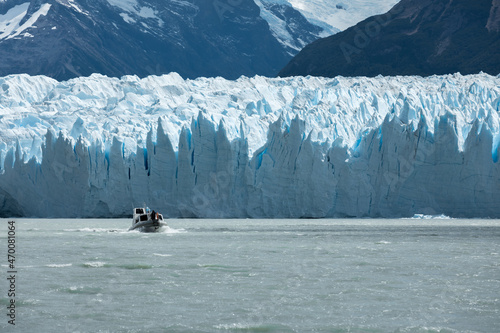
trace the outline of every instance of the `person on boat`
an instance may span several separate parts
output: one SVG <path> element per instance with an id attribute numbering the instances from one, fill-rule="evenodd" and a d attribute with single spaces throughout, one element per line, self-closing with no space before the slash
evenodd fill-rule
<path id="1" fill-rule="evenodd" d="M 156 220 L 157 219 L 156 216 L 156 212 L 153 210 L 152 209 L 151 218 L 152 220 Z"/>

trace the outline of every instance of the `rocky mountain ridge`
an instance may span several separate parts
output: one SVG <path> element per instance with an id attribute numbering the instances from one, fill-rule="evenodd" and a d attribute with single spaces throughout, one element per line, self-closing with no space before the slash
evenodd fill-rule
<path id="1" fill-rule="evenodd" d="M 45 75 L 61 80 L 98 73 L 110 76 L 133 74 L 143 77 L 148 75 L 175 72 L 186 78 L 221 76 L 228 78 L 236 78 L 242 75 L 251 76 L 258 74 L 273 76 L 306 44 L 318 38 L 322 28 L 312 24 L 290 6 L 274 4 L 271 9 L 279 13 L 289 38 L 285 40 L 276 34 L 262 17 L 260 9 L 253 0 L 195 0 L 175 1 L 141 0 L 5 0 L 0 3 L 0 76 L 21 73 L 33 75 Z"/>
<path id="2" fill-rule="evenodd" d="M 372 17 L 341 33 L 315 41 L 306 47 L 280 72 L 279 76 L 311 75 L 333 77 L 338 75 L 349 76 L 406 75 L 419 75 L 423 76 L 455 73 L 470 74 L 484 72 L 496 75 L 500 72 L 500 37 L 499 0 L 479 0 L 475 1 L 459 0 L 403 0 L 385 14 Z"/>

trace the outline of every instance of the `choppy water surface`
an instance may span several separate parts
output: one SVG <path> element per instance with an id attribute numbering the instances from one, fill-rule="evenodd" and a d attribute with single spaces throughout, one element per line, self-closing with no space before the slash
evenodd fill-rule
<path id="1" fill-rule="evenodd" d="M 130 220 L 16 220 L 17 281 L 17 315 L 15 329 L 7 324 L 7 317 L 3 314 L 0 326 L 2 332 L 272 332 L 500 332 L 500 220 L 404 220 L 169 220 L 171 228 L 160 234 L 127 232 Z M 5 313 L 7 302 L 7 280 L 2 276 L 0 301 Z M 7 220 L 2 220 L 2 251 L 6 254 Z M 7 256 L 2 254 L 2 274 L 6 276 Z"/>

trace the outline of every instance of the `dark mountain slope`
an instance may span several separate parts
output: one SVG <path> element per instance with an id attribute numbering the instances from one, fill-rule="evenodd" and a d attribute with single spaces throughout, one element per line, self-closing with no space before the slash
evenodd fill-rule
<path id="1" fill-rule="evenodd" d="M 332 77 L 337 75 L 350 76 L 402 75 L 420 75 L 424 76 L 460 72 L 464 74 L 477 73 L 481 71 L 496 75 L 500 72 L 500 0 L 403 0 L 390 11 L 383 15 L 372 17 L 341 33 L 314 42 L 307 46 L 280 72 L 279 76 L 311 75 Z"/>
<path id="2" fill-rule="evenodd" d="M 236 78 L 242 75 L 252 76 L 256 74 L 274 76 L 291 58 L 289 47 L 281 43 L 272 33 L 267 22 L 260 17 L 260 10 L 253 0 L 192 0 L 174 1 L 152 0 L 130 0 L 126 1 L 108 0 L 0 0 L 0 76 L 17 73 L 42 74 L 62 80 L 78 76 L 86 76 L 96 72 L 111 76 L 134 74 L 141 76 L 166 73 L 174 71 L 188 78 L 203 76 L 223 76 L 227 78 Z M 303 29 L 319 29 L 307 22 Z M 313 40 L 315 31 L 311 31 L 309 42 Z M 15 20 L 16 15 L 23 19 L 19 22 Z"/>

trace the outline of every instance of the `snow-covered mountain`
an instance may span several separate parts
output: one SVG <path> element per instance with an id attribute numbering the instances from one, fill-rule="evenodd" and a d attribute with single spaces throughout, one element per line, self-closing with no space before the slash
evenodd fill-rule
<path id="1" fill-rule="evenodd" d="M 394 4 L 396 0 L 359 0 L 348 2 L 317 0 L 308 1 L 288 0 L 186 0 L 179 1 L 147 0 L 1 0 L 0 8 L 0 76 L 11 74 L 26 73 L 33 75 L 45 75 L 61 80 L 98 73 L 119 77 L 126 74 L 135 74 L 141 77 L 153 74 L 157 75 L 174 71 L 188 78 L 219 76 L 230 78 L 259 75 L 274 76 L 306 45 L 321 37 L 326 37 L 369 16 L 383 12 Z"/>
<path id="2" fill-rule="evenodd" d="M 180 1 L 146 0 L 2 0 L 0 4 L 0 76 L 21 73 L 36 75 L 42 74 L 58 79 L 66 79 L 98 73 L 119 77 L 126 74 L 135 74 L 142 77 L 152 74 L 160 74 L 175 71 L 184 77 L 217 76 L 236 78 L 242 75 L 253 76 L 257 74 L 273 76 L 305 45 L 315 40 L 323 33 L 323 29 L 309 22 L 297 11 L 290 6 L 266 5 L 267 15 L 262 15 L 273 22 L 271 27 L 261 16 L 261 9 L 253 0 L 184 0 Z"/>
<path id="3" fill-rule="evenodd" d="M 229 81 L 221 78 L 185 80 L 176 74 L 162 76 L 110 78 L 96 75 L 61 82 L 42 76 L 17 75 L 0 78 L 0 214 L 4 216 L 129 216 L 133 207 L 145 203 L 168 216 L 243 217 L 411 216 L 418 213 L 473 217 L 500 217 L 500 118 L 500 78 L 484 74 L 468 76 L 454 75 L 428 77 L 327 78 L 303 77 L 280 79 L 257 77 Z"/>

